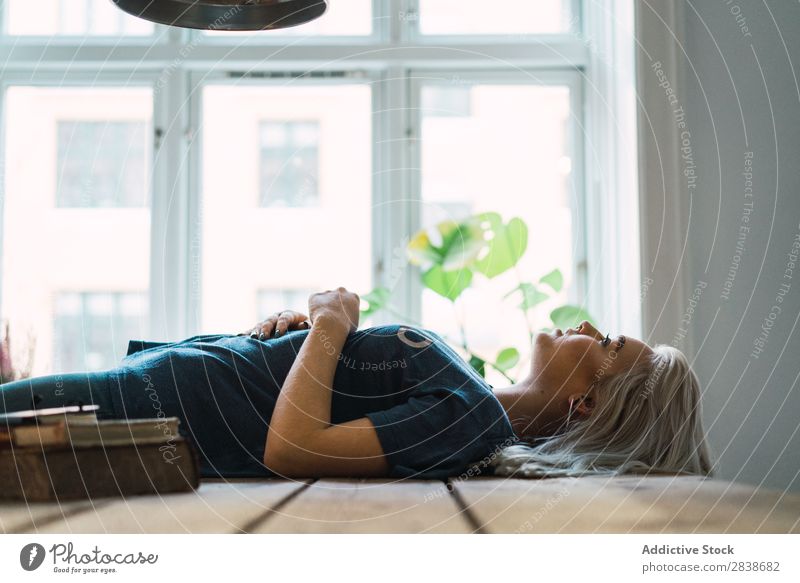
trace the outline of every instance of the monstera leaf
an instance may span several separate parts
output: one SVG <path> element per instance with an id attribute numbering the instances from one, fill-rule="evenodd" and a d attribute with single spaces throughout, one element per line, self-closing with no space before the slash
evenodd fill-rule
<path id="1" fill-rule="evenodd" d="M 520 354 L 516 348 L 511 347 L 501 350 L 497 356 L 495 364 L 496 368 L 502 371 L 506 371 L 512 368 L 519 362 Z"/>
<path id="2" fill-rule="evenodd" d="M 378 287 L 365 294 L 360 296 L 361 300 L 367 304 L 366 308 L 360 310 L 361 316 L 365 318 L 384 308 L 388 302 L 391 294 L 390 290 L 384 287 Z"/>
<path id="3" fill-rule="evenodd" d="M 436 225 L 436 227 L 427 231 L 421 231 L 414 236 L 407 246 L 407 254 L 411 262 L 421 266 L 423 270 L 427 270 L 434 266 L 439 266 L 445 271 L 453 271 L 462 269 L 468 266 L 475 260 L 486 245 L 480 226 L 471 221 L 461 222 L 445 221 Z"/>
<path id="4" fill-rule="evenodd" d="M 472 272 L 468 269 L 461 269 L 454 271 L 445 271 L 442 267 L 435 265 L 423 274 L 422 279 L 423 283 L 430 289 L 440 295 L 454 302 L 458 297 L 471 283 L 473 276 Z"/>
<path id="5" fill-rule="evenodd" d="M 485 378 L 485 361 L 479 357 L 473 355 L 470 357 L 469 364 L 477 371 L 480 376 Z"/>
<path id="6" fill-rule="evenodd" d="M 563 283 L 564 281 L 562 272 L 558 269 L 554 269 L 554 270 L 545 275 L 540 278 L 539 282 L 543 284 L 547 285 L 555 292 L 559 292 L 563 287 Z"/>
<path id="7" fill-rule="evenodd" d="M 496 213 L 485 213 L 475 217 L 476 221 L 486 227 L 488 222 L 488 228 L 484 228 L 485 238 L 489 237 L 487 251 L 474 263 L 474 268 L 488 278 L 496 277 L 514 266 L 524 254 L 527 248 L 528 232 L 526 224 L 519 218 L 512 218 L 507 224 L 503 224 L 499 217 Z"/>
<path id="8" fill-rule="evenodd" d="M 522 292 L 522 301 L 519 305 L 519 308 L 523 310 L 528 310 L 545 301 L 550 297 L 547 293 L 541 292 L 533 283 L 523 282 L 503 297 L 506 297 L 518 291 Z"/>

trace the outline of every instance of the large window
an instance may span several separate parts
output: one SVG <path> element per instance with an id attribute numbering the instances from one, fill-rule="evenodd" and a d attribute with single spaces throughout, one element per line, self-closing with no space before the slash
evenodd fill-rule
<path id="1" fill-rule="evenodd" d="M 371 90 L 367 84 L 332 84 L 306 83 L 280 84 L 207 82 L 202 91 L 202 125 L 203 129 L 201 235 L 202 329 L 225 330 L 237 324 L 245 328 L 258 317 L 249 298 L 261 288 L 307 289 L 322 285 L 329 289 L 347 282 L 348 287 L 364 290 L 372 286 L 370 233 L 371 227 Z"/>
<path id="2" fill-rule="evenodd" d="M 482 81 L 480 75 L 461 78 L 457 87 L 446 81 L 425 81 L 421 83 L 421 163 L 422 227 L 428 229 L 445 220 L 459 221 L 477 213 L 498 212 L 506 221 L 514 217 L 522 218 L 528 226 L 528 250 L 516 268 L 491 279 L 476 277 L 454 307 L 447 299 L 427 289 L 423 291 L 422 319 L 429 326 L 459 340 L 462 326 L 471 347 L 483 354 L 495 355 L 499 346 L 524 346 L 528 341 L 528 329 L 513 297 L 499 301 L 520 283 L 533 281 L 558 268 L 566 280 L 564 289 L 535 308 L 540 317 L 531 316 L 531 326 L 538 327 L 546 323 L 549 311 L 570 300 L 566 292 L 574 283 L 576 259 L 582 259 L 582 250 L 574 248 L 575 220 L 572 210 L 579 195 L 571 187 L 572 150 L 571 146 L 572 100 L 570 86 L 557 82 L 545 85 L 518 75 L 511 75 L 504 81 Z M 508 83 L 507 79 L 517 79 L 517 84 Z"/>
<path id="3" fill-rule="evenodd" d="M 303 289 L 296 289 L 285 287 L 273 289 L 265 289 L 257 291 L 257 321 L 261 321 L 265 319 L 276 312 L 283 310 L 294 310 L 306 314 L 308 313 L 308 299 L 311 294 L 321 290 L 319 286 L 316 286 Z"/>
<path id="4" fill-rule="evenodd" d="M 74 120 L 66 119 L 57 121 L 57 205 L 63 207 L 114 207 L 145 206 L 149 192 L 146 149 L 147 145 L 146 123 L 139 121 L 110 121 Z"/>
<path id="5" fill-rule="evenodd" d="M 261 206 L 286 206 L 290 207 L 313 206 L 319 204 L 319 191 L 318 184 L 320 135 L 319 120 L 311 121 L 269 121 L 261 122 L 259 130 L 260 148 L 259 166 L 260 170 L 260 196 Z"/>
<path id="6" fill-rule="evenodd" d="M 473 348 L 490 358 L 505 345 L 527 350 L 527 323 L 503 295 L 520 281 L 533 281 L 557 267 L 564 276 L 564 288 L 540 307 L 543 325 L 549 308 L 563 302 L 582 303 L 588 281 L 584 238 L 585 131 L 582 71 L 589 63 L 578 0 L 497 0 L 488 11 L 485 3 L 469 0 L 335 1 L 322 19 L 296 28 L 248 33 L 186 30 L 154 25 L 122 13 L 108 0 L 49 0 L 44 4 L 7 0 L 0 16 L 4 138 L 2 148 L 0 316 L 11 321 L 12 336 L 36 331 L 35 373 L 113 367 L 129 339 L 173 340 L 201 333 L 237 333 L 282 307 L 303 310 L 311 292 L 343 285 L 363 295 L 379 286 L 391 290 L 390 309 L 372 315 L 364 324 L 402 321 L 439 330 L 458 346 L 463 332 Z M 419 269 L 409 263 L 405 252 L 412 235 L 445 219 L 458 220 L 485 210 L 523 219 L 529 228 L 528 253 L 517 269 L 491 281 L 475 281 L 455 306 L 421 286 Z"/>
<path id="7" fill-rule="evenodd" d="M 105 320 L 103 326 L 96 325 L 96 317 L 104 315 L 94 294 L 107 292 L 148 295 L 150 274 L 150 180 L 146 140 L 153 117 L 153 90 L 148 87 L 59 86 L 10 84 L 4 92 L 5 125 L 2 242 L 2 311 L 20 345 L 27 341 L 27 332 L 35 332 L 34 372 L 39 375 L 54 370 L 79 370 L 113 365 L 108 354 L 117 354 L 133 326 L 129 318 L 136 318 L 140 334 L 148 334 L 147 310 L 130 311 L 125 327 L 115 330 L 115 319 Z M 89 298 L 81 309 L 75 308 L 76 300 L 62 294 L 63 289 Z"/>
<path id="8" fill-rule="evenodd" d="M 140 338 L 142 333 L 141 324 L 147 317 L 147 299 L 144 293 L 60 292 L 55 295 L 54 318 L 54 369 L 58 371 L 81 370 L 100 370 L 113 367 L 126 352 L 129 339 Z"/>

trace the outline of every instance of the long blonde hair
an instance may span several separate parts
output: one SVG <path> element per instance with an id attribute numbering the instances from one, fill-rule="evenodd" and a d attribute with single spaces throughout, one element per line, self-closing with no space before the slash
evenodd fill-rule
<path id="1" fill-rule="evenodd" d="M 684 354 L 676 348 L 666 345 L 656 345 L 652 354 L 642 359 L 630 369 L 598 380 L 594 386 L 596 406 L 588 417 L 571 423 L 564 429 L 549 437 L 531 440 L 529 445 L 515 444 L 500 449 L 495 457 L 483 463 L 493 468 L 496 475 L 523 477 L 551 477 L 597 475 L 615 475 L 627 473 L 683 473 L 712 475 L 712 467 L 702 425 L 701 395 L 699 382 Z"/>

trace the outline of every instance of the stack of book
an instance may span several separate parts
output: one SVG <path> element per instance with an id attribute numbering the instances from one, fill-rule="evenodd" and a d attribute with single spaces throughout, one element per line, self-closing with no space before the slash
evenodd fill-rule
<path id="1" fill-rule="evenodd" d="M 112 420 L 98 420 L 95 405 L 34 410 L 0 414 L 0 500 L 44 501 L 160 493 L 194 490 L 199 484 L 199 465 L 197 453 L 191 442 L 178 433 L 178 417 Z"/>

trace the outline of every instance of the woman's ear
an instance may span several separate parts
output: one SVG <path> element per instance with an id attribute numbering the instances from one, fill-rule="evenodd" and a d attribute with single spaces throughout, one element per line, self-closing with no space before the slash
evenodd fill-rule
<path id="1" fill-rule="evenodd" d="M 573 413 L 574 415 L 581 416 L 588 416 L 592 411 L 594 407 L 594 403 L 593 398 L 585 394 L 576 394 L 569 397 L 569 408 Z"/>

